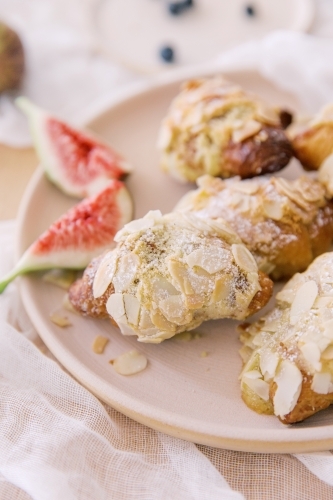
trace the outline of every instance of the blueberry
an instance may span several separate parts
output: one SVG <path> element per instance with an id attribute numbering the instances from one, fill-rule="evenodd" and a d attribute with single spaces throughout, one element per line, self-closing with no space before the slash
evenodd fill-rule
<path id="1" fill-rule="evenodd" d="M 182 1 L 169 3 L 168 6 L 169 12 L 173 15 L 177 15 L 181 14 L 184 10 L 186 10 L 194 5 L 194 0 L 184 0 Z"/>
<path id="2" fill-rule="evenodd" d="M 245 11 L 246 15 L 250 17 L 254 17 L 256 14 L 255 8 L 254 8 L 252 4 L 251 6 L 250 4 L 245 6 Z"/>
<path id="3" fill-rule="evenodd" d="M 174 50 L 169 46 L 164 46 L 160 51 L 160 56 L 165 62 L 170 63 L 174 61 Z"/>
<path id="4" fill-rule="evenodd" d="M 169 4 L 168 7 L 170 14 L 175 15 L 179 15 L 183 11 L 184 7 L 183 3 L 177 2 L 173 2 Z"/>

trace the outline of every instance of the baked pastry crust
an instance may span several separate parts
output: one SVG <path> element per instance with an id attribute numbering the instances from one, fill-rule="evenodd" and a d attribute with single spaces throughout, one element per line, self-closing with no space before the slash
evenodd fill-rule
<path id="1" fill-rule="evenodd" d="M 177 205 L 175 211 L 190 211 L 203 218 L 221 217 L 225 219 L 253 254 L 260 269 L 276 280 L 290 277 L 297 272 L 304 271 L 314 258 L 328 250 L 333 238 L 333 205 L 325 198 L 326 190 L 319 182 L 304 176 L 294 181 L 273 177 L 269 178 L 263 177 L 247 180 L 236 178 L 225 180 L 217 179 L 210 176 L 204 176 L 197 181 L 199 188 L 187 194 Z"/>
<path id="2" fill-rule="evenodd" d="M 183 85 L 182 91 L 173 101 L 161 128 L 158 144 L 162 154 L 161 163 L 162 169 L 181 181 L 193 181 L 205 174 L 227 178 L 237 175 L 246 178 L 277 171 L 286 166 L 292 156 L 291 144 L 283 130 L 282 123 L 286 124 L 286 115 L 278 109 L 270 107 L 254 96 L 235 85 L 228 82 L 221 76 L 211 78 L 192 80 Z"/>
<path id="3" fill-rule="evenodd" d="M 111 284 L 103 295 L 98 298 L 94 298 L 93 293 L 93 281 L 98 268 L 103 258 L 103 254 L 100 257 L 94 258 L 85 270 L 82 277 L 74 282 L 70 287 L 68 293 L 69 300 L 75 310 L 86 316 L 103 319 L 109 317 L 106 308 L 107 297 L 114 292 L 113 284 Z"/>
<path id="4" fill-rule="evenodd" d="M 292 144 L 294 154 L 301 163 L 305 170 L 318 170 L 326 158 L 333 153 L 333 105 L 331 104 L 326 106 L 312 119 L 305 123 L 295 124 L 290 127 L 287 132 Z"/>
<path id="5" fill-rule="evenodd" d="M 304 273 L 295 275 L 276 296 L 276 306 L 272 311 L 252 325 L 246 324 L 240 327 L 243 346 L 240 352 L 245 365 L 241 374 L 241 384 L 242 396 L 246 404 L 258 413 L 275 414 L 285 424 L 299 422 L 321 410 L 333 403 L 333 252 L 318 257 Z"/>
<path id="6" fill-rule="evenodd" d="M 237 236 L 222 219 L 204 221 L 191 214 L 169 214 L 164 216 L 157 212 L 150 212 L 143 218 L 128 224 L 117 235 L 118 246 L 100 259 L 92 262 L 81 279 L 70 288 L 69 299 L 76 309 L 88 315 L 105 317 L 105 311 L 118 325 L 124 335 L 137 335 L 139 341 L 157 343 L 178 333 L 198 327 L 203 321 L 225 317 L 243 319 L 256 312 L 267 303 L 272 293 L 272 282 L 266 275 L 258 270 L 255 260 Z"/>

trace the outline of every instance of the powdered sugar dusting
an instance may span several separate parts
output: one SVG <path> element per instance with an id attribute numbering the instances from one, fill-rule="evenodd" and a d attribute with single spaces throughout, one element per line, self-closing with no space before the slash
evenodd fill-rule
<path id="1" fill-rule="evenodd" d="M 247 372 L 253 370 L 253 365 L 258 365 L 261 374 L 261 378 L 270 384 L 277 383 L 279 388 L 273 401 L 273 408 L 276 415 L 283 417 L 295 408 L 302 384 L 307 380 L 313 381 L 311 387 L 315 393 L 326 394 L 333 391 L 333 367 L 330 354 L 333 344 L 333 252 L 324 254 L 316 259 L 304 273 L 295 275 L 287 284 L 277 296 L 277 304 L 273 311 L 252 325 L 245 328 L 241 334 L 241 338 L 247 350 L 247 359 L 242 375 L 242 381 Z M 297 321 L 293 320 L 296 314 Z M 269 366 L 268 370 L 264 367 Z M 245 352 L 243 348 L 243 357 Z"/>
<path id="2" fill-rule="evenodd" d="M 127 322 L 129 328 L 136 333 L 141 341 L 157 343 L 178 333 L 196 328 L 205 320 L 225 317 L 244 318 L 249 314 L 249 305 L 260 288 L 256 266 L 249 269 L 240 267 L 231 250 L 231 244 L 235 243 L 240 247 L 244 248 L 239 239 L 222 219 L 217 219 L 213 226 L 192 214 L 170 214 L 163 216 L 157 213 L 148 213 L 144 218 L 126 227 L 117 235 L 118 246 L 109 256 L 116 259 L 116 269 L 112 281 L 117 297 L 122 294 L 127 297 L 131 296 L 136 299 L 134 310 L 135 324 L 131 322 L 129 315 L 121 308 L 121 323 Z M 112 299 L 117 314 L 119 299 Z M 103 266 L 107 264 L 104 257 Z"/>

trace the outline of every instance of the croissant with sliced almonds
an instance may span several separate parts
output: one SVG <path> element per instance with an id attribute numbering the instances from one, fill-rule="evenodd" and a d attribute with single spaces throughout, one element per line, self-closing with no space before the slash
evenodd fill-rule
<path id="1" fill-rule="evenodd" d="M 333 238 L 333 205 L 326 197 L 327 193 L 325 187 L 319 182 L 304 176 L 292 181 L 276 177 L 260 177 L 247 180 L 234 179 L 222 180 L 208 176 L 204 176 L 198 180 L 198 189 L 190 192 L 184 196 L 177 205 L 175 210 L 194 213 L 203 219 L 221 217 L 227 221 L 255 257 L 259 268 L 270 275 L 274 280 L 289 278 L 297 272 L 304 271 L 314 258 L 328 250 Z"/>
<path id="2" fill-rule="evenodd" d="M 326 408 L 333 403 L 333 251 L 318 257 L 304 273 L 295 275 L 276 296 L 276 307 L 268 314 L 251 325 L 246 324 L 240 327 L 243 346 L 240 352 L 245 365 L 241 374 L 241 382 L 242 398 L 249 407 L 258 413 L 273 414 L 286 424 L 299 422 L 321 410 Z"/>
<path id="3" fill-rule="evenodd" d="M 158 143 L 161 154 L 161 168 L 180 181 L 193 181 L 205 174 L 226 178 L 238 175 L 244 179 L 262 174 L 276 172 L 287 165 L 292 156 L 292 148 L 283 128 L 290 123 L 291 116 L 288 112 L 269 106 L 257 97 L 243 90 L 240 86 L 230 83 L 220 76 L 209 78 L 192 80 L 184 84 L 180 93 L 173 101 L 161 127 Z"/>
<path id="4" fill-rule="evenodd" d="M 69 290 L 69 299 L 75 309 L 86 315 L 103 318 L 110 317 L 124 335 L 137 335 L 140 342 L 158 343 L 181 332 L 194 329 L 206 320 L 224 318 L 244 319 L 262 308 L 272 295 L 272 281 L 257 268 L 256 261 L 240 239 L 221 218 L 205 221 L 192 214 L 172 213 L 164 216 L 158 211 L 148 212 L 144 218 L 130 222 L 116 235 L 117 247 L 91 263 L 80 280 L 74 283 Z"/>
<path id="5" fill-rule="evenodd" d="M 333 153 L 333 104 L 329 104 L 324 107 L 311 119 L 304 121 L 297 122 L 288 128 L 287 134 L 291 141 L 295 157 L 300 161 L 305 170 L 318 170 L 327 157 Z"/>

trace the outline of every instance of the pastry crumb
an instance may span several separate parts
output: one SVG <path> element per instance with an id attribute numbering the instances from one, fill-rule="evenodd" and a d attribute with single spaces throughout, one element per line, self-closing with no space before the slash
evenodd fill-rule
<path id="1" fill-rule="evenodd" d="M 95 337 L 92 347 L 93 352 L 97 354 L 103 354 L 105 348 L 109 340 L 108 338 L 101 335 L 99 335 Z"/>
<path id="2" fill-rule="evenodd" d="M 50 319 L 53 323 L 62 328 L 70 326 L 72 326 L 72 324 L 66 316 L 61 316 L 61 315 L 57 313 L 54 313 L 50 314 Z"/>

